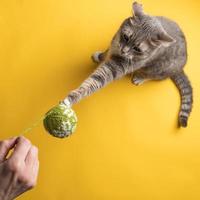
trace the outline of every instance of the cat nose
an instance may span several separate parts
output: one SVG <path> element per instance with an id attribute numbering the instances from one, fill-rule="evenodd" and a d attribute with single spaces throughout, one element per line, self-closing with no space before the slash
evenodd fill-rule
<path id="1" fill-rule="evenodd" d="M 130 47 L 126 46 L 124 48 L 123 46 L 122 52 L 124 53 L 128 53 L 130 49 Z"/>

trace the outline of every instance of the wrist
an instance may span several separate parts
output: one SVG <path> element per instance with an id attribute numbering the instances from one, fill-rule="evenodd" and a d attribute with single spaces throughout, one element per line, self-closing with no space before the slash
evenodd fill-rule
<path id="1" fill-rule="evenodd" d="M 5 196 L 1 194 L 0 195 L 0 200 L 6 200 Z"/>
<path id="2" fill-rule="evenodd" d="M 6 195 L 1 193 L 0 193 L 0 200 L 13 200 Z"/>

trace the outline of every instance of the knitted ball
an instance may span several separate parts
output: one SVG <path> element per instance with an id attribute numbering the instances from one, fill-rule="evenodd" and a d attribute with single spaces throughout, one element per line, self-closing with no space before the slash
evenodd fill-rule
<path id="1" fill-rule="evenodd" d="M 77 122 L 77 118 L 75 113 L 71 108 L 71 107 L 64 104 L 65 103 L 60 103 L 47 112 L 43 121 L 44 126 L 47 131 L 52 135 L 56 137 L 63 138 L 68 136 L 74 132 L 76 128 Z"/>

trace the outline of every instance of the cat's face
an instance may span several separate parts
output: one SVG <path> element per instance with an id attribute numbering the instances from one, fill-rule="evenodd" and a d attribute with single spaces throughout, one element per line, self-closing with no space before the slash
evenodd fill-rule
<path id="1" fill-rule="evenodd" d="M 158 20 L 154 17 L 144 14 L 143 10 L 142 9 L 142 5 L 139 4 L 135 2 L 133 5 L 134 16 L 131 17 L 125 20 L 122 24 L 113 41 L 114 45 L 114 46 L 118 48 L 118 54 L 119 54 L 124 57 L 131 59 L 137 60 L 144 59 L 148 57 L 149 57 L 156 52 L 156 51 L 161 45 L 166 47 L 170 45 L 174 40 L 171 36 L 167 34 Z"/>

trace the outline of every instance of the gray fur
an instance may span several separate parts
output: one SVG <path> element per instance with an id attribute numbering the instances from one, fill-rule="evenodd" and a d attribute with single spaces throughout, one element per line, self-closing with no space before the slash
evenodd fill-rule
<path id="1" fill-rule="evenodd" d="M 113 38 L 108 50 L 102 53 L 98 52 L 92 56 L 93 60 L 99 63 L 98 68 L 76 89 L 70 92 L 67 98 L 71 105 L 78 102 L 83 98 L 90 95 L 94 92 L 116 79 L 118 79 L 128 74 L 132 73 L 132 82 L 137 85 L 139 85 L 148 80 L 162 80 L 167 78 L 171 78 L 180 91 L 181 99 L 181 106 L 179 114 L 179 125 L 185 127 L 187 126 L 187 121 L 192 108 L 193 99 L 192 98 L 192 88 L 188 79 L 183 70 L 186 63 L 187 57 L 186 41 L 183 33 L 177 24 L 171 20 L 164 17 L 152 16 L 148 15 L 143 12 L 142 5 L 135 2 L 133 4 L 133 9 L 134 15 L 124 20 L 124 21 Z"/>

